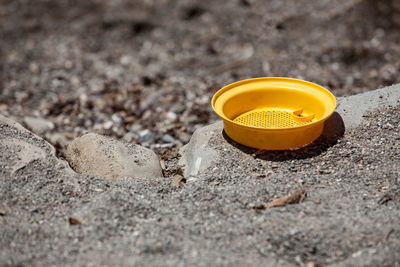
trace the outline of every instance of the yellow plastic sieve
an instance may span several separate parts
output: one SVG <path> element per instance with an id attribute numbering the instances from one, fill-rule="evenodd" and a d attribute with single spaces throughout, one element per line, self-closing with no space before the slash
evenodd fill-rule
<path id="1" fill-rule="evenodd" d="M 335 109 L 336 103 L 335 97 L 326 89 L 316 84 L 298 79 L 275 77 L 266 77 L 245 80 L 230 84 L 219 90 L 212 98 L 212 106 L 217 115 L 224 121 L 224 128 L 227 135 L 238 143 L 255 148 L 269 150 L 280 150 L 297 148 L 309 144 L 321 135 L 326 120 L 331 116 Z"/>

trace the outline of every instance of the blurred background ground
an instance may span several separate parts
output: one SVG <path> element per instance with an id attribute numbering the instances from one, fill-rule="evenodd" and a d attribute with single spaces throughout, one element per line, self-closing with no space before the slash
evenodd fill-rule
<path id="1" fill-rule="evenodd" d="M 243 79 L 262 76 L 284 76 L 304 79 L 326 86 L 337 96 L 350 95 L 400 82 L 400 51 L 398 30 L 400 25 L 400 2 L 395 0 L 304 0 L 270 1 L 238 0 L 227 1 L 151 0 L 124 1 L 120 0 L 34 0 L 2 0 L 0 6 L 0 112 L 21 122 L 56 146 L 61 157 L 70 140 L 87 132 L 100 133 L 149 147 L 167 158 L 176 155 L 177 149 L 188 142 L 194 130 L 216 120 L 210 106 L 210 98 L 221 86 Z M 37 122 L 26 116 L 41 118 Z"/>

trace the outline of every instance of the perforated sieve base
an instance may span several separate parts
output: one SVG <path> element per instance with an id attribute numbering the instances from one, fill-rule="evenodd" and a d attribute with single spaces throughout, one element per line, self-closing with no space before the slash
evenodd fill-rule
<path id="1" fill-rule="evenodd" d="M 276 109 L 256 109 L 258 110 L 253 110 L 240 115 L 233 120 L 235 122 L 243 125 L 256 127 L 261 128 L 290 128 L 310 124 L 313 120 L 305 122 L 300 122 L 292 120 L 292 112 Z"/>

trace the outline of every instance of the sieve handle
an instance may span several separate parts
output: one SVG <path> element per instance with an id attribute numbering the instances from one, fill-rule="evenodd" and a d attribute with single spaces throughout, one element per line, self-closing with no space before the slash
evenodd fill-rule
<path id="1" fill-rule="evenodd" d="M 309 115 L 303 115 L 303 108 L 301 108 L 294 110 L 292 113 L 292 118 L 294 121 L 301 122 L 306 122 L 310 121 L 315 118 L 315 113 L 313 113 Z"/>

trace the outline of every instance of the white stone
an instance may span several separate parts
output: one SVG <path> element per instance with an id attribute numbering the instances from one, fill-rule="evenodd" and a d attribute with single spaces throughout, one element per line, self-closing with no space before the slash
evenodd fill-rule
<path id="1" fill-rule="evenodd" d="M 223 126 L 222 122 L 218 122 L 196 130 L 188 144 L 181 148 L 180 153 L 182 156 L 179 161 L 179 165 L 183 168 L 185 177 L 198 174 L 201 172 L 205 171 L 218 156 L 218 152 L 207 145 L 212 136 L 216 134 L 222 134 Z"/>
<path id="2" fill-rule="evenodd" d="M 177 120 L 177 116 L 176 113 L 175 113 L 171 111 L 169 112 L 167 112 L 166 116 L 169 121 L 174 122 Z"/>

